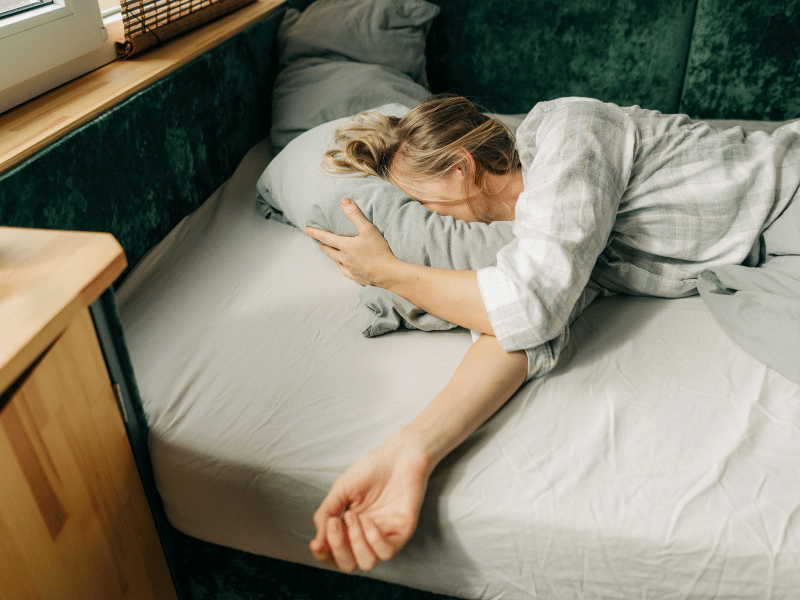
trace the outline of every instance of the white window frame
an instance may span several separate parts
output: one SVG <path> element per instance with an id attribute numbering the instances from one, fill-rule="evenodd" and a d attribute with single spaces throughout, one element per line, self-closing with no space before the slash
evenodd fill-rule
<path id="1" fill-rule="evenodd" d="M 98 0 L 55 0 L 53 4 L 26 11 L 0 19 L 0 113 L 116 59 L 113 41 L 109 39 L 99 8 Z"/>

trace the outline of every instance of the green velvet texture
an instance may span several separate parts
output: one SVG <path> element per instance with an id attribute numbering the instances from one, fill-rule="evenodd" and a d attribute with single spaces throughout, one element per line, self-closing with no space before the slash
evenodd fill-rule
<path id="1" fill-rule="evenodd" d="M 13 226 L 68 229 L 112 232 L 125 250 L 130 266 L 205 199 L 232 173 L 248 149 L 268 134 L 270 122 L 269 101 L 271 84 L 275 76 L 274 51 L 275 36 L 283 11 L 257 24 L 87 123 L 0 177 L 0 224 Z"/>
<path id="2" fill-rule="evenodd" d="M 696 118 L 719 118 L 781 121 L 800 117 L 800 0 L 699 0 L 697 14 L 680 111 Z"/>
<path id="3" fill-rule="evenodd" d="M 173 530 L 173 538 L 175 545 L 180 576 L 184 579 L 187 596 L 184 600 L 454 600 L 453 598 L 354 575 L 347 575 L 251 554 L 199 541 Z"/>
<path id="4" fill-rule="evenodd" d="M 429 36 L 429 75 L 433 92 L 454 91 L 476 99 L 487 110 L 510 113 L 526 112 L 537 102 L 565 96 L 587 96 L 623 105 L 639 105 L 664 112 L 675 112 L 678 108 L 696 0 L 530 0 L 514 2 L 507 0 L 433 0 L 442 7 Z"/>

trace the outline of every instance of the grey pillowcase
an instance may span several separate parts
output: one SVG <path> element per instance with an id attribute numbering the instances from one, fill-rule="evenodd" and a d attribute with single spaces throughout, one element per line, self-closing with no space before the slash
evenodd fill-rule
<path id="1" fill-rule="evenodd" d="M 429 95 L 429 90 L 398 71 L 380 65 L 356 63 L 340 59 L 305 58 L 297 60 L 278 75 L 273 89 L 272 104 L 272 129 L 270 135 L 273 151 L 277 153 L 297 136 L 320 124 L 359 113 L 373 107 L 392 102 L 414 105 Z"/>
<path id="2" fill-rule="evenodd" d="M 427 86 L 425 51 L 426 38 L 433 19 L 440 11 L 439 7 L 423 0 L 316 0 L 302 12 L 288 8 L 278 34 L 279 68 L 288 65 L 299 59 L 308 57 L 343 58 L 352 61 L 386 66 L 406 74 L 418 83 Z"/>
<path id="3" fill-rule="evenodd" d="M 272 90 L 272 128 L 270 134 L 273 150 L 276 154 L 297 135 L 322 123 L 361 112 L 369 108 L 392 102 L 413 105 L 430 94 L 427 88 L 425 52 L 426 37 L 432 20 L 439 12 L 438 7 L 423 0 L 316 0 L 302 12 L 287 8 L 277 36 L 278 60 L 281 69 Z"/>
<path id="4" fill-rule="evenodd" d="M 268 166 L 257 183 L 260 209 L 265 216 L 285 220 L 301 228 L 313 226 L 341 235 L 355 235 L 358 231 L 342 212 L 341 198 L 351 197 L 366 216 L 383 234 L 395 255 L 406 262 L 441 268 L 465 270 L 478 269 L 495 264 L 497 251 L 513 239 L 511 222 L 468 223 L 434 213 L 393 185 L 377 177 L 345 176 L 332 175 L 321 167 L 325 151 L 334 146 L 335 131 L 352 117 L 347 117 L 318 126 L 294 139 Z M 362 289 L 361 300 L 375 312 L 375 320 L 364 333 L 369 337 L 395 330 L 401 326 L 426 330 L 451 329 L 454 325 L 425 313 L 409 302 L 390 292 L 369 286 Z M 410 109 L 398 104 L 390 104 L 373 110 L 384 115 L 403 116 Z"/>

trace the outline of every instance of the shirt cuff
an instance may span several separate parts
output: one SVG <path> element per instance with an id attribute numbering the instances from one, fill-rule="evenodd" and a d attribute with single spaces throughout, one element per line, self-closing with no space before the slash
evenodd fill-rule
<path id="1" fill-rule="evenodd" d="M 526 381 L 543 376 L 553 368 L 557 362 L 561 350 L 568 339 L 566 336 L 562 341 L 560 335 L 557 339 L 537 347 L 524 350 L 527 357 L 527 368 Z M 484 333 L 470 329 L 473 343 L 477 341 Z"/>
<path id="2" fill-rule="evenodd" d="M 526 303 L 519 289 L 512 280 L 505 275 L 498 267 L 494 266 L 477 270 L 477 281 L 488 316 L 495 336 L 503 349 L 507 351 L 522 350 L 539 344 L 541 340 L 530 339 L 531 335 L 536 333 L 536 329 L 531 326 L 530 317 L 526 313 L 525 309 Z"/>
<path id="3" fill-rule="evenodd" d="M 569 339 L 569 330 L 566 326 L 563 331 L 552 340 L 530 349 L 525 349 L 528 361 L 528 367 L 527 371 L 526 382 L 532 379 L 542 377 L 551 371 L 556 365 L 562 351 L 568 343 Z"/>

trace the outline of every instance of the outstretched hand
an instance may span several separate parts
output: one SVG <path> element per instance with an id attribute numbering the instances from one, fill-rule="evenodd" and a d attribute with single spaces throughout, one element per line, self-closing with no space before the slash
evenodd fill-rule
<path id="1" fill-rule="evenodd" d="M 398 260 L 394 255 L 382 234 L 363 214 L 357 205 L 350 198 L 343 198 L 342 209 L 347 218 L 357 227 L 358 236 L 341 236 L 313 227 L 306 227 L 303 232 L 320 242 L 320 249 L 336 262 L 343 274 L 361 285 L 373 285 L 381 287 L 387 276 L 391 274 L 393 266 Z"/>
<path id="2" fill-rule="evenodd" d="M 310 549 L 315 558 L 350 573 L 357 567 L 364 571 L 372 570 L 380 561 L 389 561 L 410 538 L 416 527 L 429 476 L 430 463 L 423 454 L 405 442 L 396 434 L 383 444 L 360 458 L 337 480 L 313 517 L 317 534 L 310 544 Z"/>

